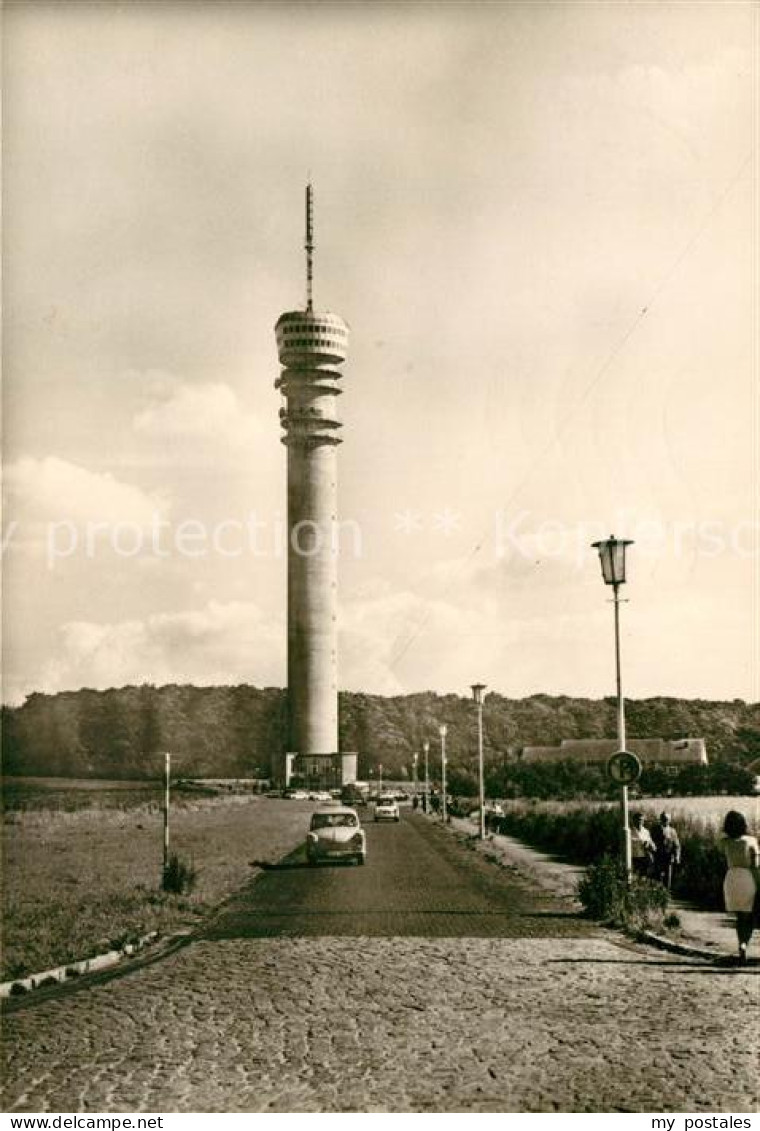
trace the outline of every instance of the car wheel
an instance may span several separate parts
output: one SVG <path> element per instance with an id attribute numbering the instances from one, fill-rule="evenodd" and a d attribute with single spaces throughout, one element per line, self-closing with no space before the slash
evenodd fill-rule
<path id="1" fill-rule="evenodd" d="M 357 864 L 361 866 L 365 864 L 366 860 L 366 856 L 364 854 L 360 854 L 356 859 L 357 860 Z"/>
<path id="2" fill-rule="evenodd" d="M 395 820 L 397 823 L 400 819 L 400 817 L 398 816 L 397 817 L 396 815 Z"/>

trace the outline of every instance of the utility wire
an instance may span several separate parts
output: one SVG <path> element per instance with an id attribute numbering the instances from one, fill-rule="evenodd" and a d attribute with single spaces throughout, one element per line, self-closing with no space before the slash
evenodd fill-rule
<path id="1" fill-rule="evenodd" d="M 640 309 L 607 355 L 578 399 L 570 409 L 561 423 L 507 499 L 506 508 L 510 507 L 530 480 L 536 468 L 540 466 L 564 436 L 580 410 L 623 350 L 659 297 L 712 222 L 725 201 L 731 194 L 754 159 L 754 151 L 750 151 L 695 231 L 655 286 L 648 301 Z M 394 669 L 426 629 L 432 614 L 429 610 L 423 610 L 422 614 L 393 655 L 389 666 Z M 464 569 L 481 550 L 488 536 L 487 530 L 478 539 L 441 595 L 444 599 L 449 594 Z"/>

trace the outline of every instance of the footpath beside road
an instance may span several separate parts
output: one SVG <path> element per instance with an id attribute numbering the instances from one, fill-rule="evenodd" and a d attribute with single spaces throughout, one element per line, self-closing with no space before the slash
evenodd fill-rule
<path id="1" fill-rule="evenodd" d="M 489 833 L 485 842 L 473 841 L 480 850 L 508 869 L 514 869 L 529 877 L 544 889 L 561 898 L 576 900 L 577 885 L 585 870 L 583 866 L 573 864 L 529 846 L 511 836 Z M 733 916 L 697 908 L 677 899 L 671 899 L 670 910 L 678 915 L 681 925 L 677 933 L 656 935 L 660 944 L 676 952 L 698 952 L 706 958 L 732 956 L 736 953 L 737 943 Z M 471 819 L 451 818 L 451 827 L 461 834 L 472 838 L 476 825 Z"/>

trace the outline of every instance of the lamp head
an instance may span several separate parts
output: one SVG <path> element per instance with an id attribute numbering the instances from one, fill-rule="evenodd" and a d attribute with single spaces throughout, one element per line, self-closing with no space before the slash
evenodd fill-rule
<path id="1" fill-rule="evenodd" d="M 474 702 L 479 705 L 483 703 L 484 693 L 486 689 L 487 685 L 476 683 L 471 686 Z"/>
<path id="2" fill-rule="evenodd" d="M 444 739 L 447 733 L 447 725 L 442 723 L 439 727 L 439 733 L 441 738 Z"/>
<path id="3" fill-rule="evenodd" d="M 618 585 L 626 582 L 626 546 L 633 544 L 631 540 L 617 539 L 612 534 L 609 539 L 591 544 L 598 550 L 604 582 L 609 585 Z"/>
<path id="4" fill-rule="evenodd" d="M 422 745 L 423 745 L 423 750 L 426 755 L 429 751 L 430 745 L 429 741 L 425 740 Z"/>

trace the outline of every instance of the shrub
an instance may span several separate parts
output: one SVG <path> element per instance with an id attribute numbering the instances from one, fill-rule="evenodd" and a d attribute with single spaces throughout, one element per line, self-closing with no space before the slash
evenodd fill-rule
<path id="1" fill-rule="evenodd" d="M 672 886 L 674 895 L 689 900 L 696 900 L 703 906 L 713 909 L 723 908 L 723 882 L 726 871 L 726 861 L 717 832 L 691 820 L 676 823 L 681 842 L 681 865 L 675 869 Z"/>
<path id="2" fill-rule="evenodd" d="M 181 859 L 177 854 L 172 854 L 163 872 L 162 890 L 174 894 L 183 894 L 191 892 L 197 879 L 197 873 L 195 868 Z"/>
<path id="3" fill-rule="evenodd" d="M 604 764 L 588 765 L 568 759 L 547 763 L 513 762 L 489 771 L 486 783 L 488 795 L 494 797 L 568 800 L 579 799 L 613 800 L 617 798 L 618 788 L 610 779 Z M 711 796 L 715 794 L 750 795 L 755 794 L 755 775 L 743 766 L 722 762 L 708 765 L 688 764 L 681 767 L 664 767 L 646 763 L 637 788 L 639 794 L 651 796 L 670 794 L 677 796 Z"/>
<path id="4" fill-rule="evenodd" d="M 597 863 L 589 866 L 584 877 L 578 884 L 578 896 L 588 917 L 638 931 L 660 925 L 668 904 L 668 893 L 662 885 L 646 878 L 634 876 L 628 882 L 624 868 L 618 860 L 606 855 Z"/>
<path id="5" fill-rule="evenodd" d="M 598 864 L 592 864 L 587 868 L 585 876 L 579 881 L 577 889 L 578 897 L 588 917 L 599 920 L 608 920 L 617 914 L 619 908 L 621 879 L 621 865 L 606 855 Z"/>

